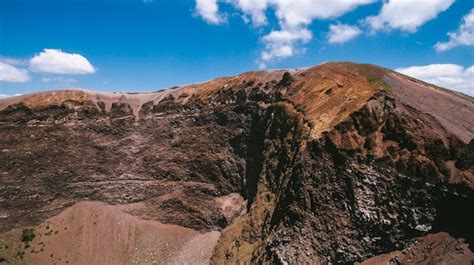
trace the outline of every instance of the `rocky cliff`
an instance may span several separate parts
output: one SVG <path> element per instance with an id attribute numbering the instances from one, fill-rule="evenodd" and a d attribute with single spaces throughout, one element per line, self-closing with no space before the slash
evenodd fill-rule
<path id="1" fill-rule="evenodd" d="M 328 63 L 311 68 L 286 71 L 261 71 L 145 94 L 110 94 L 81 90 L 65 90 L 20 96 L 0 101 L 0 233 L 0 256 L 10 263 L 73 263 L 118 264 L 209 262 L 216 264 L 269 263 L 286 264 L 419 263 L 471 264 L 474 260 L 472 249 L 474 242 L 474 100 L 470 97 L 430 85 L 377 66 L 349 63 Z M 121 243 L 106 244 L 119 238 Z"/>

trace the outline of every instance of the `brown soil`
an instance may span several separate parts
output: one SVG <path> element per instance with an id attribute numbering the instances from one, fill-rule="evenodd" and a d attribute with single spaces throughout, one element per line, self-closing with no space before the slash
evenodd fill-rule
<path id="1" fill-rule="evenodd" d="M 472 114 L 474 111 L 474 102 L 472 98 L 449 90 L 441 89 L 415 79 L 406 77 L 396 73 L 388 73 L 385 79 L 390 88 L 393 95 L 401 102 L 411 107 L 434 117 L 440 124 L 443 128 L 463 141 L 468 143 L 474 136 L 474 127 Z"/>
<path id="2" fill-rule="evenodd" d="M 122 208 L 134 207 L 129 205 L 115 206 L 97 202 L 81 202 L 65 210 L 60 214 L 50 218 L 33 228 L 35 235 L 34 239 L 27 244 L 21 241 L 22 229 L 15 229 L 1 235 L 0 240 L 2 256 L 11 263 L 16 264 L 207 264 L 220 233 L 215 231 L 203 233 L 177 225 L 166 225 L 156 221 L 144 220 L 125 213 Z"/>

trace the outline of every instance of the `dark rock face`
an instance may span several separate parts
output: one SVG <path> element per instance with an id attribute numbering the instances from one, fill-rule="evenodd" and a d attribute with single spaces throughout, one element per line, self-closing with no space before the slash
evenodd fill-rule
<path id="1" fill-rule="evenodd" d="M 455 161 L 460 158 L 454 155 L 450 156 L 445 152 L 430 152 L 435 143 L 440 150 L 447 150 L 441 139 L 444 135 L 438 135 L 433 139 L 428 136 L 428 128 L 421 128 L 413 124 L 415 120 L 408 115 L 402 114 L 397 118 L 404 121 L 395 123 L 399 128 L 386 128 L 394 125 L 390 121 L 396 115 L 376 116 L 385 113 L 395 113 L 395 105 L 383 97 L 368 103 L 366 107 L 352 115 L 348 121 L 343 123 L 324 136 L 322 143 L 312 143 L 323 148 L 314 147 L 315 153 L 309 153 L 314 157 L 329 156 L 330 168 L 322 169 L 326 172 L 330 172 L 330 176 L 309 174 L 302 179 L 313 179 L 312 182 L 303 181 L 298 187 L 313 186 L 304 196 L 311 198 L 315 205 L 311 206 L 315 216 L 310 215 L 303 225 L 310 234 L 327 235 L 327 237 L 314 238 L 308 242 L 309 246 L 313 242 L 332 242 L 327 238 L 334 238 L 332 245 L 327 245 L 319 256 L 331 256 L 331 262 L 342 263 L 353 262 L 390 249 L 399 249 L 409 239 L 434 230 L 437 223 L 444 223 L 443 204 L 449 202 L 462 208 L 466 207 L 473 198 L 473 191 L 462 185 L 448 184 L 442 179 L 448 179 L 450 172 L 460 175 L 469 174 L 469 170 L 465 172 L 455 168 L 444 170 L 449 162 Z M 456 224 L 463 234 L 458 236 L 472 240 L 472 229 L 463 225 L 464 221 L 457 219 Z M 376 139 L 383 140 L 374 147 L 367 143 L 367 139 Z M 328 217 L 332 218 L 342 224 L 327 225 L 332 222 Z M 326 229 L 314 231 L 314 227 L 327 227 Z M 422 131 L 424 136 L 423 141 L 417 133 Z M 472 216 L 468 215 L 464 218 L 471 222 Z M 312 204 L 305 202 L 303 210 Z M 325 210 L 329 205 L 333 205 L 329 211 Z M 460 211 L 451 208 L 453 214 Z M 320 160 L 317 164 L 328 164 Z M 388 145 L 387 150 L 379 150 Z M 295 193 L 302 189 L 297 187 Z M 376 108 L 384 106 L 383 110 Z M 467 201 L 462 203 L 456 201 Z"/>
<path id="2" fill-rule="evenodd" d="M 406 247 L 402 250 L 392 252 L 385 255 L 378 256 L 365 261 L 361 264 L 366 265 L 389 264 L 468 264 L 472 262 L 472 254 L 463 239 L 456 239 L 445 233 L 435 233 L 423 237 L 415 238 L 409 241 Z"/>
<path id="3" fill-rule="evenodd" d="M 284 73 L 282 78 L 278 84 L 279 86 L 284 87 L 288 87 L 294 80 L 294 79 L 290 73 L 288 72 L 286 72 Z"/>
<path id="4" fill-rule="evenodd" d="M 240 227 L 230 228 L 221 237 L 221 244 L 216 248 L 213 262 L 217 264 L 225 260 L 230 264 L 247 262 L 258 263 L 269 261 L 273 263 L 353 263 L 390 250 L 401 249 L 413 238 L 432 232 L 445 231 L 456 237 L 465 238 L 472 247 L 474 214 L 463 212 L 474 203 L 474 191 L 465 184 L 450 184 L 448 180 L 454 175 L 462 179 L 472 175 L 472 163 L 466 168 L 452 166 L 465 157 L 465 150 L 469 150 L 471 144 L 464 144 L 448 133 L 431 133 L 432 128 L 425 126 L 430 120 L 414 110 L 406 110 L 385 93 L 377 95 L 363 108 L 317 140 L 307 140 L 303 131 L 302 122 L 287 113 L 271 113 L 273 125 L 267 123 L 260 176 L 256 198 Z M 448 150 L 464 150 L 459 153 Z M 299 148 L 305 145 L 309 148 Z"/>
<path id="5" fill-rule="evenodd" d="M 3 232 L 15 226 L 25 226 L 39 221 L 80 200 L 96 200 L 116 204 L 144 201 L 148 203 L 149 209 L 140 214 L 169 223 L 174 223 L 201 230 L 208 230 L 223 227 L 231 220 L 223 220 L 214 202 L 215 197 L 243 190 L 242 186 L 245 181 L 245 161 L 234 152 L 229 140 L 239 136 L 250 122 L 255 108 L 249 107 L 236 108 L 232 106 L 202 110 L 188 113 L 169 112 L 163 115 L 142 119 L 138 125 L 125 104 L 113 105 L 111 115 L 106 115 L 97 110 L 89 112 L 87 103 L 74 111 L 64 105 L 46 110 L 35 110 L 19 107 L 16 113 L 6 110 L 1 113 L 1 136 L 0 171 L 4 172 L 0 189 L 1 209 L 9 215 L 0 226 Z M 9 121 L 21 112 L 29 112 L 29 120 L 15 119 L 16 124 Z M 172 192 L 178 193 L 167 199 L 159 197 Z"/>
<path id="6" fill-rule="evenodd" d="M 312 127 L 323 128 L 321 115 L 312 111 L 323 109 L 333 96 L 343 105 L 335 115 L 347 112 L 345 101 L 350 102 L 359 95 L 344 94 L 348 82 L 336 81 L 332 87 L 321 90 L 322 103 L 315 108 L 292 99 L 305 90 L 306 78 L 316 78 L 318 73 L 306 72 L 295 75 L 286 72 L 271 81 L 240 80 L 215 90 L 192 94 L 166 95 L 157 100 L 145 100 L 138 111 L 123 99 L 116 102 L 65 100 L 61 104 L 33 107 L 19 102 L 0 110 L 0 188 L 1 232 L 38 223 L 81 200 L 101 201 L 113 204 L 143 203 L 143 207 L 129 212 L 140 217 L 183 226 L 202 231 L 221 230 L 222 234 L 210 262 L 216 264 L 265 263 L 288 264 L 353 264 L 380 254 L 404 249 L 409 255 L 393 254 L 393 262 L 446 260 L 458 246 L 460 256 L 452 257 L 465 263 L 474 260 L 469 248 L 456 240 L 461 237 L 472 247 L 474 243 L 474 212 L 470 211 L 474 202 L 474 140 L 466 141 L 451 131 L 437 118 L 408 104 L 389 90 L 378 90 L 359 108 L 343 119 L 337 115 L 337 124 L 329 127 L 316 137 L 312 133 Z M 224 213 L 216 199 L 236 192 L 246 200 L 246 210 L 242 215 Z M 444 242 L 453 248 L 436 247 L 434 252 L 440 259 L 425 259 L 413 253 L 434 242 Z"/>

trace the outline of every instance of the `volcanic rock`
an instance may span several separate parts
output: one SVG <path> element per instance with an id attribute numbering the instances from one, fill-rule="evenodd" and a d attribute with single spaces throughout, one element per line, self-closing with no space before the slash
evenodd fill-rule
<path id="1" fill-rule="evenodd" d="M 103 93 L 77 89 L 42 92 L 0 100 L 0 257 L 11 264 L 175 264 L 198 263 L 227 264 L 269 263 L 284 264 L 420 264 L 472 264 L 474 240 L 474 101 L 471 97 L 431 85 L 378 66 L 350 63 L 326 63 L 313 68 L 251 72 L 151 93 Z M 35 235 L 30 242 L 21 241 L 24 230 Z"/>

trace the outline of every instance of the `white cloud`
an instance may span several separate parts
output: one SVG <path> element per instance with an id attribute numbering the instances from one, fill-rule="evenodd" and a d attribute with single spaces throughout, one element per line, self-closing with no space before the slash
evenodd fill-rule
<path id="1" fill-rule="evenodd" d="M 268 52 L 266 51 L 262 52 L 261 57 L 264 60 L 270 60 L 274 58 L 284 58 L 289 57 L 294 55 L 293 47 L 289 46 L 291 45 L 284 44 L 283 45 L 279 45 L 274 47 L 268 48 L 271 50 Z"/>
<path id="2" fill-rule="evenodd" d="M 343 24 L 333 24 L 335 25 L 330 25 L 329 29 L 328 38 L 329 43 L 344 43 L 356 37 L 361 34 L 361 30 L 356 26 L 354 26 Z"/>
<path id="3" fill-rule="evenodd" d="M 219 24 L 225 22 L 225 18 L 221 15 L 219 13 L 217 2 L 217 0 L 196 0 L 196 11 L 197 15 L 201 16 L 204 20 L 211 24 Z"/>
<path id="4" fill-rule="evenodd" d="M 261 67 L 265 67 L 266 62 L 280 58 L 284 58 L 303 53 L 305 49 L 298 47 L 302 44 L 309 42 L 312 38 L 313 34 L 308 30 L 308 26 L 316 19 L 329 19 L 336 18 L 352 10 L 361 5 L 373 3 L 377 0 L 333 0 L 329 1 L 325 0 L 221 0 L 220 2 L 226 3 L 241 11 L 246 22 L 251 22 L 255 27 L 269 24 L 266 15 L 268 10 L 272 11 L 277 19 L 278 23 L 278 28 L 271 30 L 270 33 L 262 38 L 265 45 L 265 49 L 261 54 L 260 59 L 256 61 Z M 225 21 L 225 14 L 219 14 L 218 0 L 196 0 L 196 13 L 209 23 L 214 24 L 219 24 Z"/>
<path id="5" fill-rule="evenodd" d="M 3 62 L 0 62 L 0 81 L 13 82 L 26 82 L 30 80 L 27 70 L 18 68 Z"/>
<path id="6" fill-rule="evenodd" d="M 391 0 L 385 2 L 379 15 L 368 17 L 365 22 L 375 31 L 378 30 L 384 30 L 399 29 L 408 32 L 414 32 L 422 25 L 428 21 L 434 19 L 437 15 L 450 7 L 454 0 L 436 0 L 420 1 L 398 0 Z"/>
<path id="7" fill-rule="evenodd" d="M 86 58 L 79 54 L 66 53 L 56 49 L 44 49 L 42 52 L 35 56 L 30 60 L 29 65 L 30 69 L 35 72 L 42 72 L 60 74 L 90 74 L 95 72 L 95 68 L 91 64 Z"/>
<path id="8" fill-rule="evenodd" d="M 467 68 L 454 64 L 430 64 L 432 65 L 418 66 L 413 66 L 405 68 L 399 68 L 394 70 L 396 71 L 439 86 L 459 91 L 469 95 L 474 96 L 474 65 Z"/>
<path id="9" fill-rule="evenodd" d="M 277 27 L 272 29 L 261 39 L 265 48 L 257 62 L 261 67 L 266 67 L 266 64 L 272 61 L 304 53 L 305 49 L 301 46 L 307 43 L 314 37 L 309 27 L 314 20 L 325 20 L 337 18 L 353 10 L 359 6 L 373 3 L 379 0 L 246 0 L 196 0 L 196 13 L 211 24 L 219 24 L 225 22 L 226 14 L 219 12 L 219 3 L 224 3 L 242 12 L 245 22 L 251 22 L 254 27 L 268 25 L 267 13 L 272 12 L 277 20 Z M 398 29 L 407 32 L 414 32 L 425 23 L 437 17 L 439 13 L 448 9 L 455 0 L 431 0 L 423 1 L 397 0 L 385 0 L 379 15 L 367 17 L 364 21 L 373 31 Z M 361 31 L 360 27 L 343 24 L 332 24 L 327 35 L 329 43 L 344 43 L 360 35 Z"/>
<path id="10" fill-rule="evenodd" d="M 440 52 L 448 50 L 461 45 L 470 46 L 474 46 L 474 7 L 469 13 L 462 18 L 462 22 L 458 29 L 454 32 L 449 32 L 448 35 L 450 37 L 449 41 L 445 42 L 439 42 L 435 45 L 435 49 Z"/>
<path id="11" fill-rule="evenodd" d="M 261 60 L 265 61 L 269 61 L 278 58 L 284 58 L 292 56 L 296 53 L 300 51 L 295 49 L 295 43 L 305 43 L 309 42 L 312 38 L 312 33 L 308 30 L 304 28 L 300 28 L 302 29 L 288 30 L 272 31 L 267 35 L 262 38 L 263 42 L 266 43 L 266 50 L 261 53 Z M 264 68 L 264 63 L 260 65 Z"/>
<path id="12" fill-rule="evenodd" d="M 334 0 L 330 1 L 324 0 L 295 0 L 291 1 L 285 0 L 271 0 L 271 3 L 276 7 L 276 14 L 283 26 L 293 28 L 309 24 L 316 19 L 329 19 L 338 17 L 352 10 L 361 5 L 372 3 L 376 0 Z"/>
<path id="13" fill-rule="evenodd" d="M 264 25 L 267 20 L 265 13 L 266 9 L 270 7 L 273 8 L 275 14 L 281 25 L 286 28 L 295 28 L 303 25 L 307 25 L 316 19 L 328 19 L 338 17 L 352 10 L 358 6 L 375 2 L 377 0 L 334 0 L 330 1 L 324 0 L 226 0 L 226 2 L 231 4 L 238 8 L 246 15 L 250 17 L 255 25 Z"/>
<path id="14" fill-rule="evenodd" d="M 251 20 L 254 26 L 259 26 L 267 24 L 267 19 L 265 13 L 266 8 L 267 10 L 268 4 L 268 0 L 230 0 L 228 1 L 239 9 L 244 13 L 244 18 L 247 22 Z"/>
<path id="15" fill-rule="evenodd" d="M 267 35 L 263 37 L 263 41 L 268 42 L 281 43 L 298 41 L 300 40 L 304 42 L 310 41 L 312 37 L 312 33 L 308 30 L 303 28 L 303 29 L 292 30 L 274 31 L 271 32 Z"/>
<path id="16" fill-rule="evenodd" d="M 331 1 L 319 0 L 295 0 L 291 1 L 285 0 L 269 0 L 269 4 L 273 7 L 280 26 L 280 30 L 274 30 L 262 38 L 265 44 L 266 50 L 262 52 L 259 64 L 264 67 L 265 62 L 277 59 L 284 58 L 298 54 L 304 53 L 304 49 L 298 48 L 301 44 L 309 42 L 312 38 L 313 34 L 308 29 L 309 24 L 316 19 L 329 19 L 338 17 L 354 9 L 360 5 L 368 4 L 374 2 L 374 0 L 335 0 Z"/>

